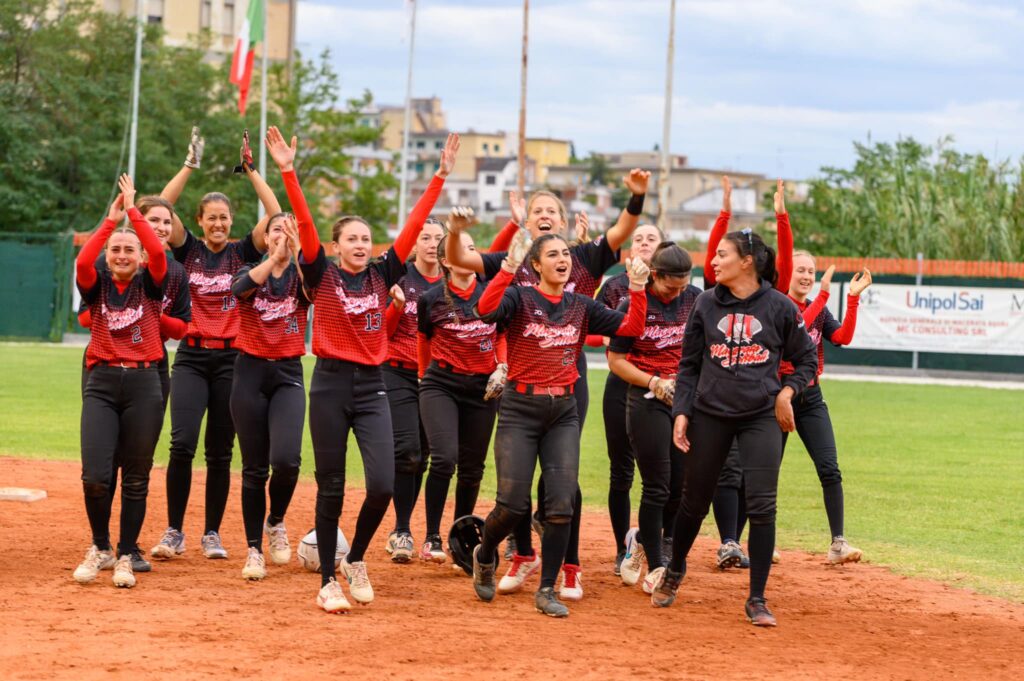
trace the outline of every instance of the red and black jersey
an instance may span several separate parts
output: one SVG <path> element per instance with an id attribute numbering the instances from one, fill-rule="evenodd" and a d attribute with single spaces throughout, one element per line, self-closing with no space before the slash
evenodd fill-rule
<path id="1" fill-rule="evenodd" d="M 468 299 L 449 292 L 446 296 L 443 282 L 420 297 L 418 303 L 418 331 L 431 340 L 430 349 L 431 359 L 442 361 L 456 368 L 460 373 L 473 374 L 489 374 L 495 370 L 497 363 L 495 347 L 497 340 L 497 324 L 483 321 L 476 316 L 474 309 L 485 288 L 478 280 Z"/>
<path id="2" fill-rule="evenodd" d="M 191 299 L 185 271 L 181 264 L 172 259 L 168 258 L 164 286 L 164 296 L 162 302 L 162 314 L 187 322 L 191 321 Z M 98 272 L 101 267 L 106 267 L 105 257 L 101 255 L 94 264 Z M 89 309 L 89 305 L 83 297 L 80 302 L 78 315 Z"/>
<path id="3" fill-rule="evenodd" d="M 305 337 L 310 303 L 302 289 L 296 264 L 289 264 L 279 279 L 271 276 L 261 285 L 256 285 L 248 275 L 253 266 L 244 266 L 234 278 L 232 291 L 240 295 L 246 291 L 253 291 L 248 297 L 239 297 L 240 328 L 234 345 L 247 354 L 267 359 L 278 359 L 305 355 Z"/>
<path id="4" fill-rule="evenodd" d="M 388 344 L 384 322 L 384 314 L 390 288 L 406 273 L 406 266 L 391 248 L 378 260 L 359 273 L 353 274 L 328 261 L 322 245 L 313 262 L 307 263 L 300 259 L 304 280 L 314 306 L 313 327 L 313 352 L 317 357 L 344 360 L 371 366 L 380 366 L 387 358 Z"/>
<path id="5" fill-rule="evenodd" d="M 91 337 L 86 354 L 86 363 L 90 368 L 99 362 L 139 362 L 160 360 L 164 355 L 163 341 L 160 334 L 160 319 L 164 290 L 163 286 L 155 283 L 147 269 L 141 268 L 123 291 L 119 291 L 105 263 L 96 267 L 97 281 L 89 290 L 79 289 L 83 299 L 88 304 L 91 320 Z"/>
<path id="6" fill-rule="evenodd" d="M 828 292 L 821 292 L 814 301 L 799 301 L 789 296 L 804 317 L 807 331 L 817 348 L 818 363 L 816 377 L 820 377 L 824 369 L 824 347 L 823 342 L 827 340 L 836 346 L 848 345 L 852 340 L 859 304 L 859 296 L 847 295 L 846 317 L 841 325 L 825 306 L 829 296 Z M 794 372 L 793 364 L 783 360 L 780 364 L 780 375 L 788 375 Z M 816 307 L 820 308 L 813 319 L 808 319 L 809 309 Z"/>
<path id="7" fill-rule="evenodd" d="M 623 272 L 604 281 L 600 288 L 596 300 L 610 309 L 618 309 L 620 302 L 629 299 L 629 280 L 627 272 Z"/>
<path id="8" fill-rule="evenodd" d="M 497 310 L 480 316 L 484 321 L 503 323 L 508 329 L 509 379 L 524 383 L 551 386 L 565 386 L 574 384 L 578 377 L 576 362 L 588 332 L 610 336 L 615 335 L 625 317 L 623 313 L 608 309 L 587 296 L 566 292 L 556 304 L 547 298 L 537 288 L 525 286 L 511 286 L 505 290 Z"/>
<path id="9" fill-rule="evenodd" d="M 643 372 L 662 377 L 674 376 L 680 360 L 686 324 L 694 304 L 701 290 L 691 285 L 682 291 L 679 296 L 668 302 L 664 302 L 648 290 L 646 319 L 643 333 L 636 338 L 617 336 L 612 339 L 608 349 L 612 352 L 625 354 L 628 361 Z M 629 307 L 628 293 L 617 308 L 626 313 Z"/>
<path id="10" fill-rule="evenodd" d="M 415 365 L 417 361 L 417 318 L 418 302 L 426 292 L 444 285 L 441 276 L 429 278 L 420 273 L 413 263 L 407 267 L 406 273 L 398 282 L 404 293 L 406 300 L 399 319 L 397 328 L 389 339 L 388 359 Z"/>
<path id="11" fill-rule="evenodd" d="M 181 263 L 187 273 L 192 302 L 192 318 L 187 335 L 199 338 L 220 339 L 234 339 L 238 332 L 239 324 L 237 300 L 230 290 L 233 277 L 243 265 L 260 261 L 262 254 L 255 248 L 251 233 L 239 241 L 230 243 L 219 252 L 214 252 L 187 230 L 183 245 L 173 249 L 174 259 Z"/>
<path id="12" fill-rule="evenodd" d="M 592 297 L 597 289 L 603 273 L 619 261 L 619 254 L 610 248 L 603 235 L 592 241 L 577 244 L 570 247 L 572 266 L 569 279 L 565 287 L 566 292 Z M 484 266 L 484 275 L 487 280 L 493 279 L 498 272 L 507 252 L 496 252 L 481 255 Z M 515 275 L 513 283 L 519 286 L 534 286 L 540 281 L 528 261 L 524 261 Z"/>

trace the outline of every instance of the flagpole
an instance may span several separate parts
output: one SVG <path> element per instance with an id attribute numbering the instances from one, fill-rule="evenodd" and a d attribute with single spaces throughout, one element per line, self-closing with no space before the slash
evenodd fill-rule
<path id="1" fill-rule="evenodd" d="M 144 0 L 136 0 L 136 35 L 132 92 L 129 150 L 128 167 L 128 175 L 135 180 L 138 117 L 141 71 L 142 47 L 144 28 L 143 20 Z"/>
<path id="2" fill-rule="evenodd" d="M 267 80 L 268 69 L 267 12 L 267 2 L 264 0 L 262 9 L 263 15 L 263 37 L 261 67 L 261 104 L 260 127 L 260 136 L 257 142 L 259 149 L 259 173 L 261 177 L 266 178 L 266 147 L 263 141 L 266 137 L 267 121 L 267 95 L 268 89 Z M 258 219 L 262 219 L 266 213 L 262 202 L 258 201 Z"/>
<path id="3" fill-rule="evenodd" d="M 670 28 L 667 52 L 666 81 L 663 126 L 662 157 L 657 186 L 658 198 L 656 224 L 663 234 L 668 235 L 669 189 L 670 169 L 670 141 L 674 56 L 674 41 L 676 6 L 676 0 L 671 0 Z"/>
<path id="4" fill-rule="evenodd" d="M 416 13 L 417 9 L 415 0 L 411 0 L 410 37 L 408 60 L 407 83 L 404 118 L 403 141 L 401 160 L 399 205 L 398 212 L 398 225 L 402 224 L 406 215 L 406 201 L 408 178 L 408 154 L 411 123 L 411 107 L 413 76 L 413 65 Z"/>
<path id="5" fill-rule="evenodd" d="M 526 115 L 527 73 L 528 45 L 528 26 L 529 0 L 524 0 L 523 9 L 522 57 L 521 64 L 521 95 L 519 117 L 517 168 L 517 187 L 520 197 L 524 196 L 525 180 L 525 164 L 526 160 L 525 143 Z"/>

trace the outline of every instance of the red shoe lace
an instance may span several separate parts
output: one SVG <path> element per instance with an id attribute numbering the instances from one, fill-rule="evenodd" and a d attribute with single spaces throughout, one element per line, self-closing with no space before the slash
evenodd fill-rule
<path id="1" fill-rule="evenodd" d="M 568 564 L 563 565 L 564 585 L 567 588 L 576 588 L 577 575 L 580 569 L 579 566 Z"/>
<path id="2" fill-rule="evenodd" d="M 513 553 L 512 564 L 506 576 L 512 577 L 516 576 L 521 565 L 535 560 L 536 555 L 535 553 L 528 556 L 523 556 L 517 553 Z"/>

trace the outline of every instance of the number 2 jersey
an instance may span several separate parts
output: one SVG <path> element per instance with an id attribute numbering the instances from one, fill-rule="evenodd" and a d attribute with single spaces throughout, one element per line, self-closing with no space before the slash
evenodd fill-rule
<path id="1" fill-rule="evenodd" d="M 229 243 L 220 252 L 213 252 L 200 240 L 186 230 L 186 238 L 182 245 L 173 249 L 174 259 L 181 263 L 187 273 L 192 302 L 192 320 L 189 324 L 187 335 L 200 338 L 232 340 L 237 336 L 240 322 L 237 307 L 237 300 L 231 291 L 232 279 L 245 264 L 258 262 L 263 257 L 254 245 L 251 233 L 239 241 Z"/>
<path id="2" fill-rule="evenodd" d="M 164 281 L 160 286 L 155 283 L 147 269 L 143 268 L 120 291 L 105 264 L 101 267 L 97 267 L 97 282 L 88 290 L 79 289 L 84 301 L 89 307 L 91 322 L 91 336 L 86 355 L 86 365 L 91 368 L 100 362 L 133 362 L 158 361 L 164 357 L 164 347 L 160 332 L 160 319 L 164 296 Z"/>
<path id="3" fill-rule="evenodd" d="M 303 291 L 297 266 L 291 262 L 278 279 L 270 275 L 262 285 L 256 285 L 248 275 L 254 265 L 246 265 L 234 276 L 233 291 L 247 290 L 252 292 L 250 296 L 238 298 L 240 326 L 234 345 L 245 353 L 266 359 L 281 359 L 305 355 L 305 338 L 310 302 Z"/>

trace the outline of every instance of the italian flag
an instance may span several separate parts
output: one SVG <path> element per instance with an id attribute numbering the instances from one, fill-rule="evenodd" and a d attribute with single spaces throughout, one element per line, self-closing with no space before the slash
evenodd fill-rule
<path id="1" fill-rule="evenodd" d="M 265 0 L 250 0 L 246 17 L 239 32 L 236 42 L 231 69 L 230 82 L 237 85 L 239 89 L 239 96 L 238 107 L 240 114 L 244 115 L 246 107 L 253 68 L 256 44 L 264 41 L 264 6 Z"/>

